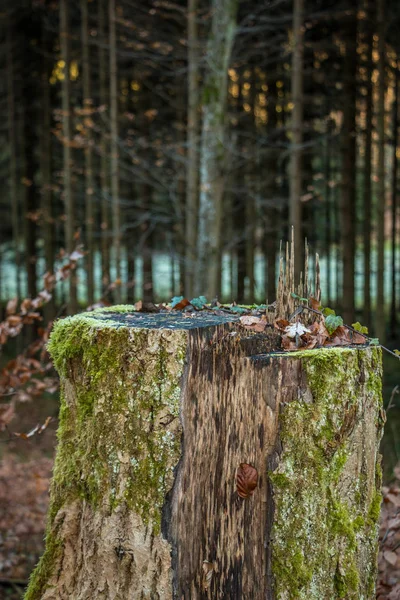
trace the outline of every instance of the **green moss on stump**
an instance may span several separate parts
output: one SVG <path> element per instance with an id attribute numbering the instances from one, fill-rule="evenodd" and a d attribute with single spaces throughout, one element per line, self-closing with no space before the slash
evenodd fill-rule
<path id="1" fill-rule="evenodd" d="M 361 471 L 359 478 L 351 479 L 351 468 L 346 472 L 351 451 L 349 439 L 367 410 L 377 416 L 382 405 L 381 382 L 381 349 L 375 348 L 357 350 L 338 348 L 291 353 L 282 359 L 292 356 L 301 360 L 311 395 L 303 395 L 283 407 L 280 418 L 282 449 L 278 470 L 269 474 L 274 491 L 275 517 L 272 533 L 272 565 L 277 600 L 292 599 L 307 600 L 338 599 L 371 600 L 374 590 L 377 538 L 377 524 L 381 502 L 380 479 L 377 474 L 372 491 L 367 486 L 368 477 Z M 360 572 L 360 552 L 365 564 L 371 565 L 371 573 Z M 377 459 L 378 440 L 375 445 Z"/>
<path id="2" fill-rule="evenodd" d="M 162 507 L 167 493 L 173 482 L 173 471 L 180 457 L 181 427 L 179 419 L 180 397 L 180 381 L 184 366 L 187 343 L 187 332 L 129 328 L 88 313 L 58 321 L 53 330 L 48 347 L 61 379 L 61 401 L 58 434 L 59 443 L 54 467 L 45 552 L 34 572 L 25 599 L 30 600 L 40 598 L 49 577 L 49 570 L 55 566 L 61 542 L 58 534 L 57 515 L 63 506 L 81 499 L 110 514 L 120 503 L 125 503 L 136 512 L 155 535 L 160 532 Z M 133 307 L 120 307 L 122 311 L 128 312 Z"/>

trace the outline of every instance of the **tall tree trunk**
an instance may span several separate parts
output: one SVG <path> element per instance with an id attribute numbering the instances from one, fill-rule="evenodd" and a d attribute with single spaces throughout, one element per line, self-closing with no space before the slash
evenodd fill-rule
<path id="1" fill-rule="evenodd" d="M 102 276 L 102 287 L 104 293 L 110 283 L 110 220 L 109 197 L 110 193 L 109 178 L 108 145 L 106 132 L 102 130 L 100 145 L 100 177 L 101 199 L 101 254 Z M 106 51 L 105 46 L 107 45 L 105 9 L 107 0 L 99 0 L 98 5 L 98 17 L 99 39 L 98 57 L 99 67 L 99 93 L 100 103 L 103 107 L 108 105 L 107 86 Z"/>
<path id="2" fill-rule="evenodd" d="M 64 187 L 63 193 L 64 199 L 65 223 L 65 244 L 67 252 L 72 252 L 74 245 L 75 213 L 75 204 L 72 191 L 72 154 L 71 150 L 72 130 L 71 100 L 70 81 L 70 44 L 68 0 L 60 0 L 60 40 L 61 58 L 64 62 L 64 77 L 62 81 L 62 102 L 63 124 L 63 165 Z M 76 313 L 78 307 L 77 298 L 77 281 L 74 272 L 69 279 L 69 285 L 68 314 Z"/>
<path id="3" fill-rule="evenodd" d="M 364 262 L 363 274 L 364 284 L 364 298 L 363 321 L 365 325 L 369 328 L 371 327 L 371 246 L 372 204 L 372 180 L 371 175 L 373 116 L 373 93 L 372 76 L 374 67 L 373 60 L 373 43 L 374 21 L 374 0 L 366 0 L 367 18 L 367 32 L 366 36 L 367 56 L 366 73 L 367 73 L 365 101 L 366 105 L 364 155 L 364 178 L 363 195 L 364 201 L 363 240 L 364 250 L 363 254 Z"/>
<path id="4" fill-rule="evenodd" d="M 277 123 L 276 100 L 276 80 L 274 76 L 267 80 L 268 86 L 268 121 L 266 133 L 270 141 L 266 150 L 265 165 L 262 173 L 265 169 L 264 183 L 265 181 L 265 214 L 264 237 L 265 266 L 266 272 L 264 277 L 267 282 L 266 291 L 266 299 L 271 304 L 276 298 L 276 266 L 277 244 L 279 228 L 278 191 L 277 181 L 278 169 L 278 151 L 275 145 L 275 140 Z"/>
<path id="5" fill-rule="evenodd" d="M 146 220 L 143 225 L 144 229 L 141 246 L 141 251 L 143 268 L 142 272 L 143 276 L 142 295 L 143 301 L 148 302 L 152 302 L 154 298 L 153 269 L 153 241 L 154 237 L 152 229 L 153 225 L 151 221 L 152 207 L 152 197 L 153 191 L 152 186 L 146 182 L 141 186 L 142 202 L 143 209 L 146 214 Z"/>
<path id="6" fill-rule="evenodd" d="M 245 219 L 245 235 L 246 257 L 246 279 L 247 283 L 246 298 L 246 304 L 252 304 L 255 300 L 255 267 L 256 241 L 255 237 L 256 221 L 256 180 L 257 170 L 258 150 L 251 148 L 246 144 L 245 156 L 247 164 L 246 167 L 246 173 L 244 178 L 246 186 Z M 250 86 L 246 100 L 252 110 L 246 113 L 247 131 L 252 132 L 255 139 L 257 136 L 257 132 L 255 128 L 254 114 L 256 98 L 256 86 L 254 68 L 252 68 L 249 82 Z M 256 152 L 257 156 L 253 156 Z"/>
<path id="7" fill-rule="evenodd" d="M 184 267 L 185 279 L 185 296 L 191 298 L 194 294 L 194 282 L 196 259 L 197 231 L 199 163 L 199 49 L 197 18 L 197 0 L 188 0 L 188 89 L 187 137 L 187 168 L 186 183 L 185 238 L 186 251 Z"/>
<path id="8" fill-rule="evenodd" d="M 36 62 L 31 63 L 29 59 L 31 51 L 31 26 L 34 32 L 39 25 L 32 14 L 32 21 L 28 18 L 23 19 L 20 26 L 24 36 L 24 63 L 22 87 L 22 101 L 23 115 L 21 131 L 22 135 L 21 144 L 24 156 L 23 163 L 23 179 L 25 190 L 23 211 L 24 221 L 25 259 L 28 294 L 33 299 L 37 294 L 37 251 L 36 247 L 37 235 L 37 228 L 36 213 L 39 207 L 38 192 L 38 167 L 36 154 L 32 149 L 36 147 L 38 140 L 36 125 L 38 113 L 38 99 L 41 95 L 37 93 L 37 87 L 33 74 L 37 66 Z"/>
<path id="9" fill-rule="evenodd" d="M 377 292 L 376 315 L 375 321 L 376 325 L 376 335 L 383 344 L 385 337 L 385 301 L 384 286 L 385 278 L 384 257 L 385 249 L 384 245 L 385 241 L 385 208 L 386 204 L 385 191 L 385 84 L 385 30 L 386 26 L 385 21 L 385 0 L 377 0 L 377 7 L 378 39 L 378 51 L 379 55 L 378 68 L 379 77 L 378 84 L 378 101 L 377 122 L 378 144 L 378 166 L 377 175 L 378 179 L 377 194 Z"/>
<path id="10" fill-rule="evenodd" d="M 199 233 L 198 238 L 198 259 L 196 289 L 197 294 L 201 293 L 211 298 L 216 295 L 219 287 L 218 276 L 220 272 L 218 262 L 221 240 L 222 201 L 224 186 L 225 147 L 225 115 L 227 99 L 228 75 L 228 68 L 235 35 L 238 4 L 238 0 L 212 0 L 211 31 L 208 40 L 206 56 L 206 70 L 203 94 L 203 113 L 200 165 Z"/>
<path id="11" fill-rule="evenodd" d="M 304 45 L 304 0 L 294 0 L 293 9 L 293 47 L 291 77 L 291 92 L 293 105 L 291 127 L 292 145 L 291 149 L 290 172 L 289 226 L 294 228 L 295 260 L 295 277 L 299 277 L 303 262 L 302 207 L 301 198 L 303 185 L 302 160 L 303 126 L 303 109 L 304 99 L 303 95 Z M 291 237 L 290 231 L 287 238 Z"/>
<path id="12" fill-rule="evenodd" d="M 52 120 L 51 97 L 49 79 L 53 65 L 51 58 L 51 54 L 53 47 L 49 39 L 48 31 L 43 30 L 42 35 L 42 50 L 43 54 L 42 65 L 42 79 L 41 83 L 42 101 L 41 106 L 42 122 L 40 164 L 41 178 L 41 204 L 43 223 L 43 232 L 45 264 L 46 271 L 51 273 L 54 269 L 55 252 L 54 241 L 54 229 L 55 225 L 53 204 L 52 185 L 52 132 L 51 134 Z M 52 300 L 45 305 L 44 310 L 45 318 L 47 322 L 53 319 L 55 315 L 55 298 L 53 294 Z"/>
<path id="13" fill-rule="evenodd" d="M 86 143 L 84 151 L 85 161 L 85 222 L 86 228 L 85 232 L 86 248 L 87 252 L 86 261 L 87 285 L 87 298 L 90 305 L 94 304 L 94 257 L 95 251 L 93 234 L 94 232 L 94 206 L 93 202 L 94 188 L 93 165 L 92 138 L 91 129 L 89 126 L 86 131 Z M 81 0 L 81 25 L 82 47 L 82 63 L 83 107 L 89 116 L 93 107 L 92 105 L 90 75 L 90 55 L 89 36 L 88 13 L 88 0 Z"/>
<path id="14" fill-rule="evenodd" d="M 117 59 L 116 18 L 116 13 L 115 0 L 109 0 L 109 32 L 110 54 L 110 108 L 111 136 L 111 186 L 112 208 L 113 241 L 115 272 L 116 279 L 120 281 L 121 275 L 121 214 L 119 192 L 119 167 L 118 163 L 119 157 L 118 142 L 119 144 L 118 117 L 118 82 Z M 117 303 L 121 300 L 121 290 L 119 284 L 115 291 L 115 299 Z"/>
<path id="15" fill-rule="evenodd" d="M 393 103 L 393 149 L 392 160 L 393 164 L 392 171 L 392 220 L 391 243 L 391 308 L 390 325 L 391 337 L 395 337 L 397 322 L 396 265 L 397 235 L 397 197 L 398 175 L 398 159 L 397 155 L 398 143 L 398 130 L 399 92 L 399 72 L 400 64 L 397 62 L 395 74 L 395 95 Z"/>
<path id="16" fill-rule="evenodd" d="M 20 208 L 18 198 L 17 169 L 16 121 L 15 108 L 14 73 L 13 46 L 13 29 L 11 15 L 7 20 L 6 46 L 7 58 L 7 89 L 8 111 L 7 115 L 8 133 L 8 140 L 10 157 L 9 168 L 9 197 L 11 209 L 13 250 L 16 273 L 16 286 L 17 296 L 21 299 L 20 278 L 21 261 L 20 252 Z"/>
<path id="17" fill-rule="evenodd" d="M 341 213 L 341 241 L 343 268 L 343 318 L 345 323 L 352 324 L 355 319 L 355 260 L 356 212 L 356 97 L 357 57 L 357 7 L 355 6 L 346 24 L 344 41 L 346 48 L 346 53 L 344 59 L 343 88 L 343 123 L 341 135 L 342 151 Z"/>
<path id="18" fill-rule="evenodd" d="M 328 306 L 330 306 L 332 273 L 332 257 L 331 253 L 332 247 L 332 238 L 331 234 L 332 230 L 331 213 L 331 189 L 330 185 L 331 175 L 331 139 L 332 131 L 331 122 L 330 118 L 327 122 L 326 134 L 325 155 L 324 189 L 325 201 L 325 244 L 326 266 L 326 271 L 327 275 L 326 280 L 326 286 L 327 292 L 326 297 Z"/>

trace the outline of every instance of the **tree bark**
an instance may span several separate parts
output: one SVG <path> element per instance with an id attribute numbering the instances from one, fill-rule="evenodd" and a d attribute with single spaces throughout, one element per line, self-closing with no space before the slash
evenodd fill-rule
<path id="1" fill-rule="evenodd" d="M 268 122 L 266 131 L 269 139 L 271 140 L 266 150 L 264 167 L 265 171 L 264 181 L 265 187 L 265 214 L 264 237 L 265 269 L 265 282 L 266 300 L 271 304 L 276 298 L 276 258 L 278 247 L 279 219 L 279 192 L 277 182 L 278 171 L 279 169 L 278 163 L 279 151 L 275 140 L 277 124 L 277 117 L 276 106 L 277 102 L 276 91 L 276 77 L 267 78 L 269 103 L 268 106 Z"/>
<path id="2" fill-rule="evenodd" d="M 43 27 L 42 36 L 42 50 L 43 56 L 41 66 L 42 66 L 41 79 L 41 96 L 42 100 L 41 104 L 42 124 L 40 156 L 41 186 L 41 207 L 43 215 L 43 225 L 42 232 L 44 244 L 45 270 L 50 273 L 54 272 L 55 250 L 55 225 L 52 186 L 52 121 L 51 98 L 50 84 L 49 80 L 53 66 L 51 58 L 51 53 L 53 49 L 53 45 L 48 32 Z M 46 322 L 52 321 L 56 313 L 56 305 L 54 295 L 53 297 L 44 307 L 44 314 Z"/>
<path id="3" fill-rule="evenodd" d="M 16 272 L 16 289 L 18 298 L 21 298 L 20 273 L 21 267 L 20 244 L 20 210 L 18 198 L 17 171 L 17 154 L 16 131 L 15 98 L 14 84 L 13 31 L 12 18 L 9 14 L 7 21 L 6 49 L 7 55 L 7 106 L 8 140 L 10 157 L 9 166 L 9 183 L 12 226 L 12 234 L 14 257 Z"/>
<path id="4" fill-rule="evenodd" d="M 74 245 L 75 221 L 75 204 L 72 191 L 72 153 L 71 149 L 72 133 L 71 103 L 70 76 L 70 58 L 69 19 L 68 0 L 60 0 L 60 40 L 61 58 L 64 62 L 64 77 L 62 81 L 62 103 L 63 125 L 63 167 L 64 187 L 63 191 L 65 216 L 65 244 L 67 252 L 72 252 Z M 69 287 L 68 314 L 76 313 L 78 307 L 77 296 L 77 284 L 75 275 L 72 273 L 69 279 Z"/>
<path id="5" fill-rule="evenodd" d="M 385 213 L 386 200 L 385 195 L 385 88 L 386 84 L 385 79 L 385 0 L 378 0 L 377 5 L 378 41 L 378 51 L 379 55 L 378 66 L 379 79 L 378 82 L 378 101 L 377 122 L 378 144 L 378 160 L 377 175 L 378 179 L 377 194 L 377 305 L 375 322 L 376 324 L 376 336 L 384 343 L 386 330 L 385 323 L 385 302 L 384 285 L 385 279 L 384 274 Z"/>
<path id="6" fill-rule="evenodd" d="M 188 100 L 187 127 L 187 160 L 185 225 L 186 251 L 184 267 L 185 279 L 185 297 L 192 298 L 194 294 L 194 273 L 196 262 L 197 229 L 199 170 L 199 86 L 199 58 L 197 16 L 197 0 L 189 0 L 188 5 Z"/>
<path id="7" fill-rule="evenodd" d="M 365 109 L 366 113 L 364 152 L 364 181 L 363 190 L 364 202 L 363 237 L 364 249 L 363 253 L 364 261 L 363 277 L 364 283 L 364 299 L 363 322 L 369 329 L 371 325 L 371 247 L 372 205 L 372 180 L 371 176 L 372 162 L 372 143 L 373 121 L 373 91 L 372 78 L 374 66 L 373 59 L 373 47 L 374 17 L 375 13 L 373 0 L 366 0 L 367 19 L 366 26 L 367 30 L 366 35 L 367 56 L 366 71 L 366 94 L 365 101 L 366 105 Z"/>
<path id="8" fill-rule="evenodd" d="M 391 300 L 390 325 L 391 337 L 395 336 L 397 321 L 396 261 L 397 227 L 397 196 L 398 174 L 398 160 L 397 156 L 398 142 L 398 122 L 399 100 L 399 68 L 400 64 L 398 62 L 395 74 L 395 95 L 393 103 L 393 132 L 392 173 L 392 182 L 391 199 L 392 203 L 391 210 L 392 223 L 391 232 Z"/>
<path id="9" fill-rule="evenodd" d="M 343 269 L 343 321 L 350 324 L 355 321 L 355 248 L 356 226 L 356 97 L 357 57 L 357 7 L 355 7 L 346 24 L 345 37 L 346 53 L 344 58 L 343 93 L 344 104 L 343 109 L 343 125 L 341 135 L 342 151 L 341 214 L 341 222 L 340 226 Z"/>
<path id="10" fill-rule="evenodd" d="M 119 192 L 119 167 L 118 163 L 119 159 L 118 141 L 118 106 L 117 51 L 116 26 L 116 13 L 115 0 L 109 0 L 109 33 L 110 55 L 110 111 L 111 133 L 111 186 L 112 208 L 113 244 L 114 253 L 115 275 L 118 281 L 121 277 L 121 214 Z M 114 291 L 116 302 L 120 302 L 121 290 L 119 284 Z"/>
<path id="11" fill-rule="evenodd" d="M 61 377 L 62 402 L 45 553 L 33 574 L 24 600 L 90 600 L 131 598 L 201 600 L 230 598 L 255 600 L 297 598 L 315 600 L 374 599 L 378 520 L 380 504 L 380 471 L 378 449 L 382 428 L 381 351 L 379 347 L 322 349 L 291 353 L 269 353 L 280 344 L 278 333 L 251 335 L 234 316 L 199 314 L 189 319 L 180 313 L 150 315 L 136 313 L 129 307 L 105 309 L 59 321 L 53 331 L 49 348 Z M 243 464 L 252 466 L 259 475 L 253 493 L 238 485 Z"/>
<path id="12" fill-rule="evenodd" d="M 219 287 L 218 276 L 220 272 L 218 261 L 221 245 L 222 201 L 224 186 L 225 154 L 225 119 L 228 85 L 228 68 L 235 35 L 238 4 L 238 0 L 212 0 L 212 24 L 207 46 L 206 59 L 207 65 L 203 93 L 203 117 L 201 139 L 200 166 L 199 228 L 198 239 L 198 260 L 196 278 L 196 295 L 202 294 L 214 299 Z"/>
<path id="13" fill-rule="evenodd" d="M 94 240 L 94 205 L 93 201 L 94 195 L 93 158 L 91 128 L 87 127 L 84 153 L 85 163 L 85 234 L 87 255 L 86 260 L 87 288 L 87 297 L 89 305 L 94 304 L 94 257 L 95 253 Z M 81 16 L 82 60 L 83 107 L 89 117 L 92 108 L 92 104 L 90 78 L 90 56 L 89 35 L 88 12 L 88 0 L 81 0 Z"/>
<path id="14" fill-rule="evenodd" d="M 293 48 L 291 78 L 291 89 L 293 106 L 291 126 L 292 144 L 290 166 L 289 228 L 294 227 L 295 261 L 295 269 L 296 279 L 300 276 L 301 265 L 303 264 L 302 207 L 301 199 L 303 183 L 302 162 L 303 122 L 303 68 L 304 46 L 304 0 L 294 0 L 293 11 Z M 291 238 L 290 231 L 287 239 Z"/>
<path id="15" fill-rule="evenodd" d="M 110 221 L 109 198 L 110 193 L 109 178 L 109 172 L 110 170 L 107 156 L 108 150 L 108 146 L 106 132 L 102 130 L 100 145 L 100 176 L 101 198 L 101 253 L 102 275 L 102 286 L 103 292 L 106 292 L 111 280 L 110 275 L 110 250 L 109 245 L 110 241 L 109 236 Z M 100 104 L 105 107 L 108 103 L 107 93 L 106 52 L 105 47 L 106 43 L 105 12 L 105 2 L 108 0 L 99 0 L 98 5 L 99 48 L 98 50 L 99 72 L 99 88 Z"/>

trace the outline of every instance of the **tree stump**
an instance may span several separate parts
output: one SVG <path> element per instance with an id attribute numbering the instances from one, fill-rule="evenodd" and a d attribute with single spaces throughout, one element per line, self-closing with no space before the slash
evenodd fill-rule
<path id="1" fill-rule="evenodd" d="M 104 309 L 57 321 L 48 347 L 61 378 L 62 393 L 57 453 L 53 476 L 45 552 L 31 578 L 25 600 L 235 599 L 251 600 L 294 599 L 374 599 L 381 475 L 378 450 L 384 416 L 381 393 L 381 349 L 376 347 L 314 349 L 290 353 L 279 352 L 279 334 L 271 327 L 261 334 L 249 333 L 233 315 L 167 313 L 163 314 L 136 314 L 130 306 Z"/>

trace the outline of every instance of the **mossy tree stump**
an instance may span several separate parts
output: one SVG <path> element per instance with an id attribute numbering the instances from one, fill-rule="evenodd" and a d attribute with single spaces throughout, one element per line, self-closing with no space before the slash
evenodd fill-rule
<path id="1" fill-rule="evenodd" d="M 59 321 L 54 328 L 49 347 L 62 381 L 58 450 L 55 463 L 45 552 L 31 578 L 25 600 L 238 599 L 374 599 L 380 486 L 379 447 L 382 426 L 381 351 L 376 347 L 320 349 L 293 353 L 275 353 L 280 337 L 271 327 L 265 334 L 249 334 L 234 316 L 167 314 L 146 315 L 133 312 L 133 307 L 114 307 Z M 242 462 L 252 465 L 258 472 L 258 484 L 252 495 L 243 499 L 237 492 L 237 469 Z"/>

